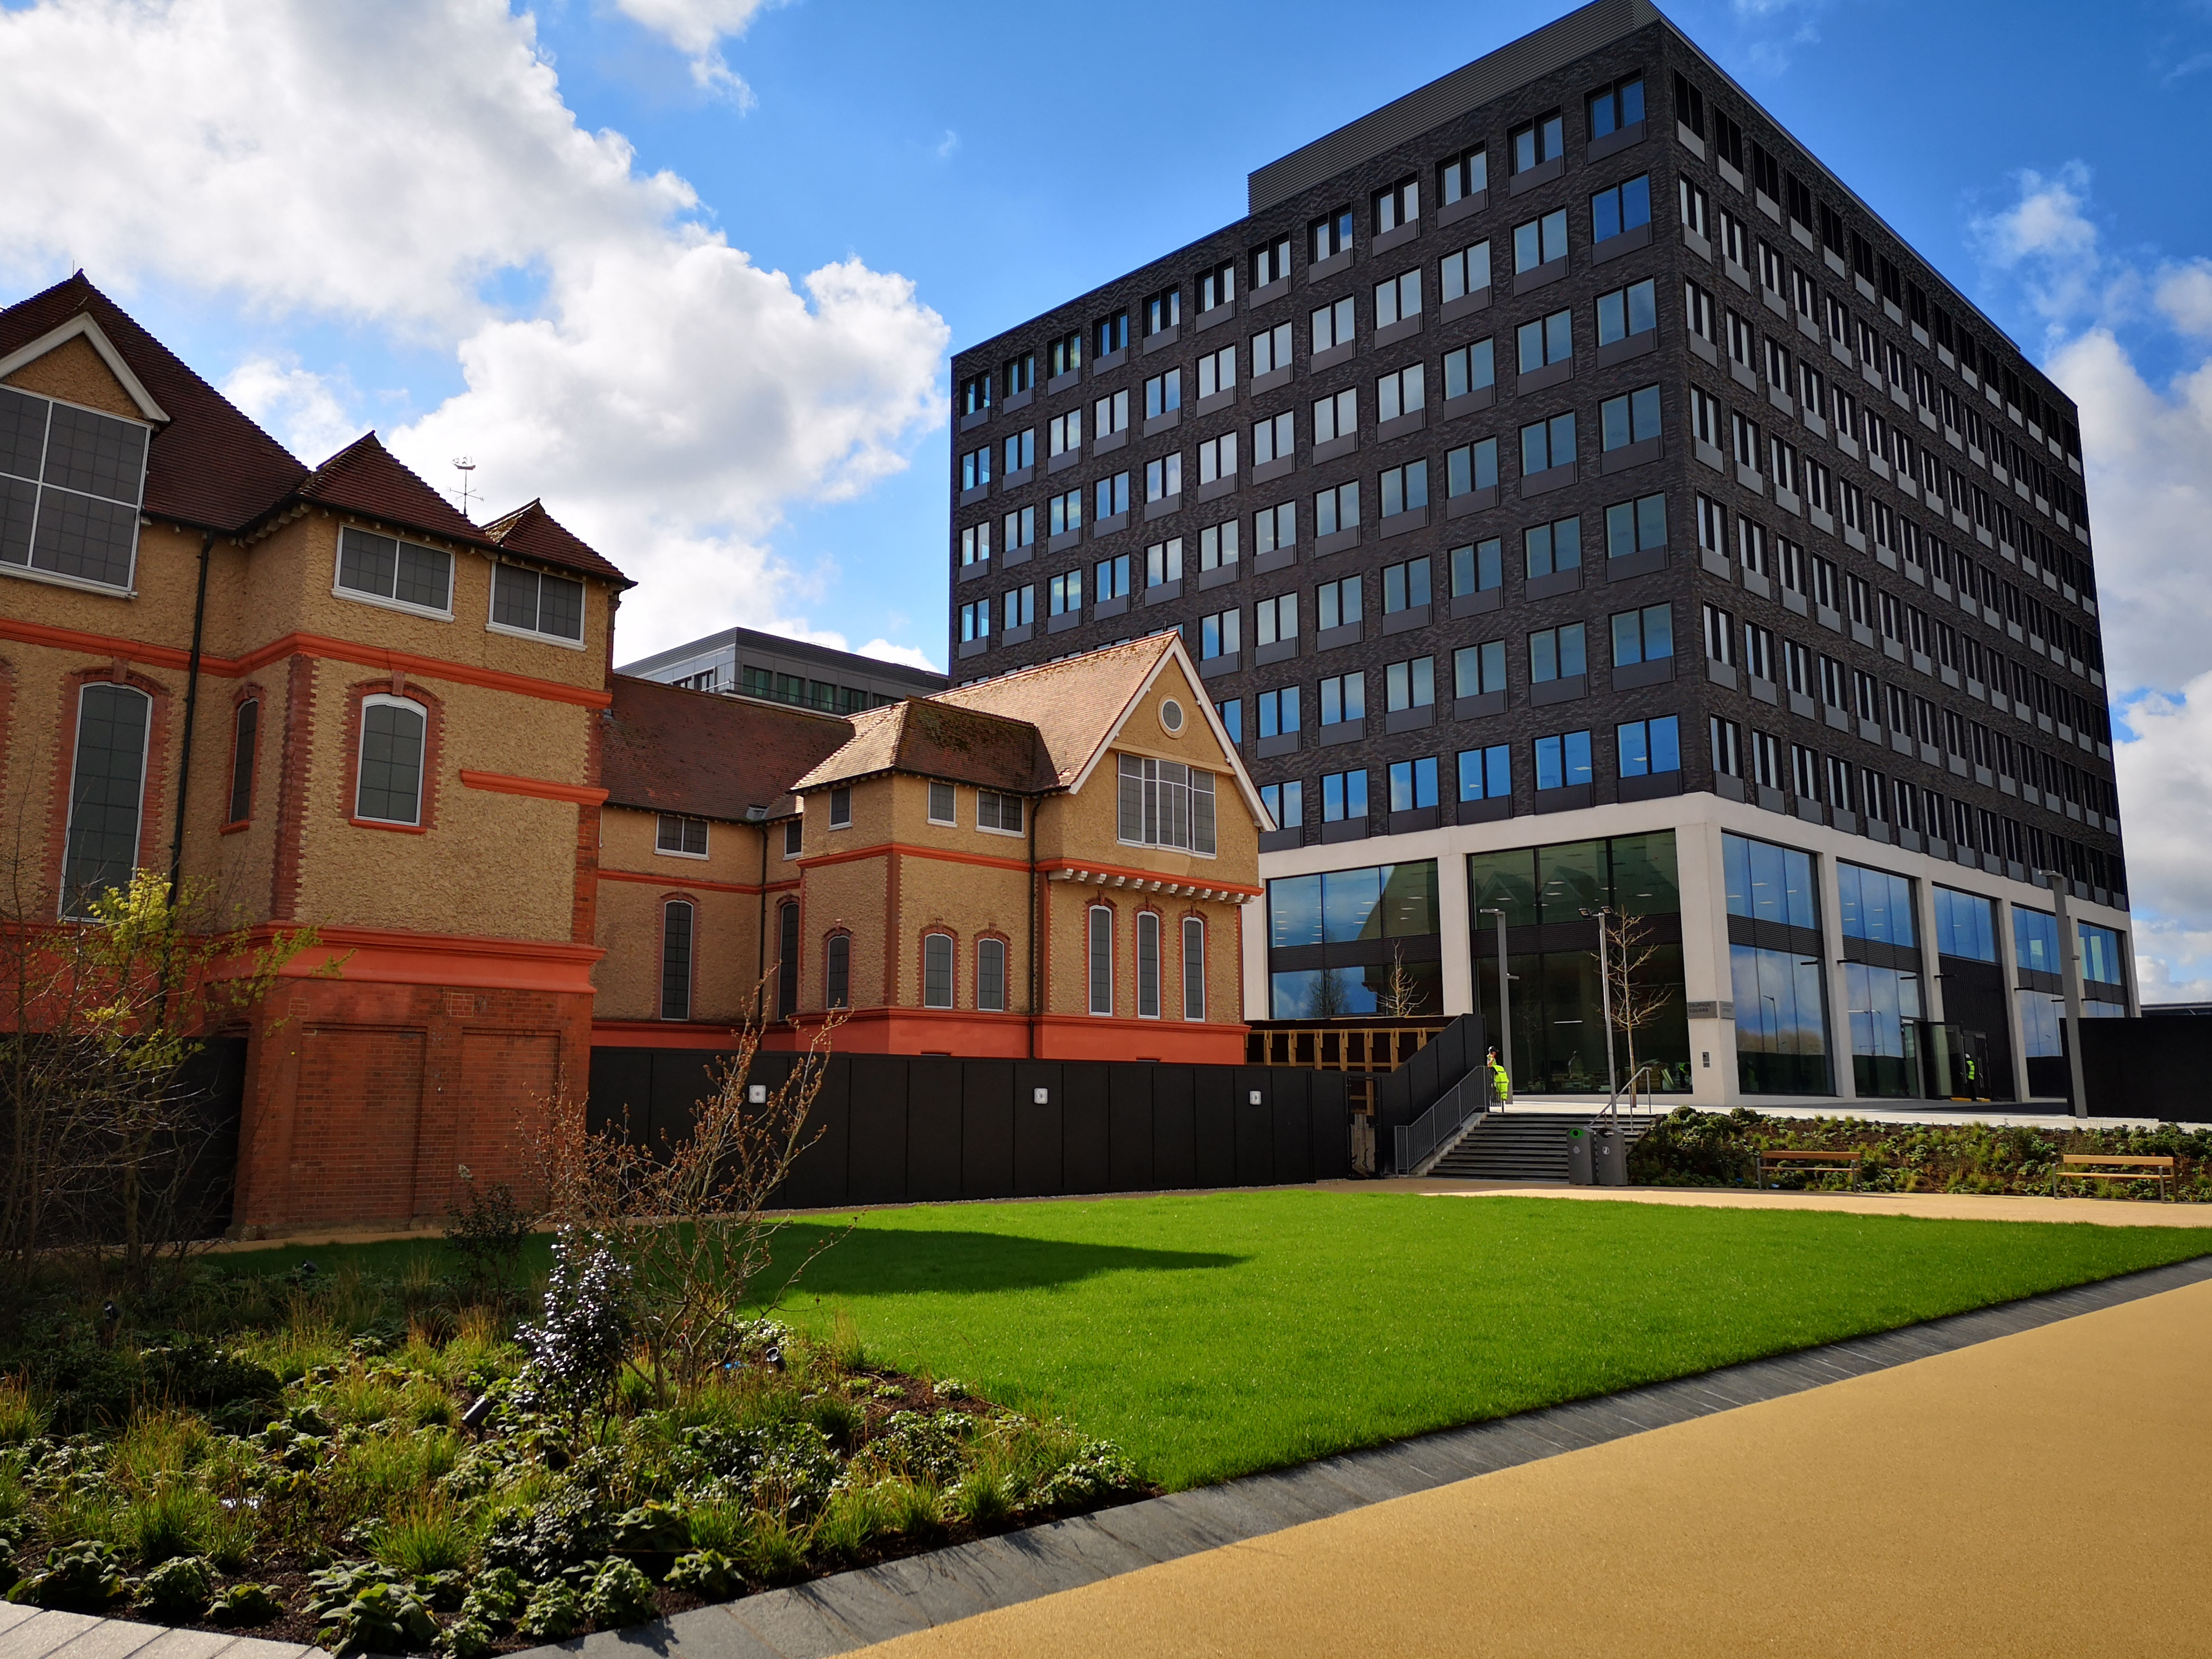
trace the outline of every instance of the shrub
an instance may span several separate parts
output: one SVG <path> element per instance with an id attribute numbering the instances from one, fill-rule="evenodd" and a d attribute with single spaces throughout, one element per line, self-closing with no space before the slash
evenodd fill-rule
<path id="1" fill-rule="evenodd" d="M 437 1635 L 437 1625 L 428 1606 L 410 1590 L 390 1583 L 372 1583 L 324 1619 L 317 1639 L 337 1659 L 362 1652 L 401 1654 L 421 1651 L 430 1644 Z"/>
<path id="2" fill-rule="evenodd" d="M 1035 1496 L 1040 1504 L 1052 1507 L 1093 1503 L 1104 1497 L 1138 1487 L 1141 1481 L 1133 1466 L 1118 1447 L 1104 1439 L 1082 1442 L 1061 1466 L 1036 1486 Z"/>
<path id="3" fill-rule="evenodd" d="M 204 1554 L 214 1543 L 218 1505 L 213 1496 L 204 1490 L 179 1480 L 164 1480 L 154 1492 L 134 1498 L 123 1511 L 117 1527 L 118 1540 L 142 1565 L 154 1565 L 174 1557 Z"/>
<path id="4" fill-rule="evenodd" d="M 528 1607 L 517 1626 L 519 1635 L 541 1644 L 563 1641 L 578 1632 L 583 1622 L 582 1607 L 574 1591 L 565 1583 L 557 1580 L 540 1585 L 531 1595 Z"/>
<path id="5" fill-rule="evenodd" d="M 206 1560 L 197 1557 L 177 1556 L 167 1559 L 146 1574 L 139 1582 L 137 1595 L 141 1605 L 161 1618 L 176 1624 L 200 1618 L 208 1608 L 213 1589 L 213 1575 Z"/>
<path id="6" fill-rule="evenodd" d="M 637 1624 L 653 1617 L 655 1612 L 653 1584 L 635 1564 L 618 1556 L 604 1562 L 584 1599 L 584 1611 L 594 1626 L 605 1630 Z"/>
<path id="7" fill-rule="evenodd" d="M 524 1612 L 527 1598 L 527 1588 L 512 1568 L 497 1565 L 477 1575 L 460 1610 L 461 1622 L 476 1624 L 495 1632 L 512 1626 Z"/>
<path id="8" fill-rule="evenodd" d="M 519 1328 L 517 1338 L 530 1356 L 518 1382 L 517 1397 L 527 1408 L 550 1409 L 580 1420 L 587 1412 L 607 1408 L 632 1340 L 629 1269 L 592 1235 L 568 1229 L 556 1237 L 553 1265 L 538 1322 Z"/>
<path id="9" fill-rule="evenodd" d="M 43 1571 L 24 1580 L 9 1592 L 9 1600 L 41 1607 L 94 1613 L 103 1612 L 126 1595 L 127 1588 L 115 1553 L 105 1543 L 89 1541 L 49 1552 Z"/>
<path id="10" fill-rule="evenodd" d="M 519 1277 L 520 1257 L 531 1230 L 532 1217 L 518 1202 L 507 1183 L 479 1186 L 464 1166 L 461 1175 L 467 1186 L 467 1208 L 451 1208 L 445 1241 L 457 1265 L 456 1279 L 463 1293 L 475 1300 L 504 1299 Z"/>
<path id="11" fill-rule="evenodd" d="M 734 1563 L 720 1550 L 699 1549 L 680 1555 L 664 1580 L 670 1589 L 696 1595 L 709 1601 L 729 1600 L 739 1593 L 743 1583 Z"/>
<path id="12" fill-rule="evenodd" d="M 210 1602 L 206 1615 L 210 1622 L 229 1626 L 254 1627 L 271 1622 L 284 1612 L 280 1594 L 274 1586 L 252 1583 L 237 1583 L 226 1587 Z"/>

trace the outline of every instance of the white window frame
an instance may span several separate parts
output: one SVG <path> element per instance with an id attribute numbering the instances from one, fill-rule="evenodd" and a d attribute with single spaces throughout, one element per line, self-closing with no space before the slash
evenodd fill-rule
<path id="1" fill-rule="evenodd" d="M 1085 974 L 1087 1012 L 1091 1016 L 1111 1018 L 1114 1012 L 1115 968 L 1114 912 L 1110 906 L 1091 905 L 1085 909 Z M 1099 943 L 1097 918 L 1106 918 L 1104 934 L 1104 978 L 1106 994 L 1103 1007 L 1098 996 Z"/>
<path id="2" fill-rule="evenodd" d="M 1203 1022 L 1206 1018 L 1206 924 L 1202 917 L 1192 915 L 1182 919 L 1182 1016 L 1184 1020 Z M 1193 991 L 1196 992 L 1195 1009 L 1194 1012 Z M 1196 980 L 1193 980 L 1194 964 L 1196 970 Z"/>
<path id="3" fill-rule="evenodd" d="M 681 824 L 696 821 L 708 833 L 708 842 L 711 847 L 711 825 L 705 819 L 685 814 L 662 812 L 656 816 L 655 852 L 657 855 L 678 857 L 702 860 L 709 856 L 708 851 L 691 852 L 681 848 L 670 848 L 661 844 L 661 824 L 672 819 Z"/>
<path id="4" fill-rule="evenodd" d="M 363 696 L 356 714 L 356 775 L 350 787 L 349 819 L 355 823 L 422 829 L 426 797 L 431 781 L 428 774 L 428 752 L 432 716 L 428 707 L 412 699 L 384 692 Z M 366 762 L 366 718 L 368 708 L 380 706 L 401 708 L 416 713 L 423 721 L 422 751 L 418 760 L 418 780 L 415 817 L 408 820 L 363 817 L 360 812 L 362 772 Z"/>
<path id="5" fill-rule="evenodd" d="M 931 929 L 922 934 L 922 1006 L 927 1010 L 951 1010 L 957 1006 L 957 942 L 952 934 L 941 929 Z M 931 943 L 942 940 L 945 954 L 945 987 L 944 1001 L 930 1000 L 929 981 L 929 961 Z"/>
<path id="6" fill-rule="evenodd" d="M 1033 805 L 1024 797 L 1006 794 L 1002 792 L 987 791 L 979 788 L 975 793 L 976 803 L 976 829 L 978 832 L 1019 839 L 1025 836 L 1029 813 Z M 1003 803 L 1010 799 L 1019 804 L 1024 812 L 1024 829 L 1008 830 L 984 823 L 981 820 L 982 802 L 987 794 L 1002 802 L 1000 811 L 1003 817 Z"/>
<path id="7" fill-rule="evenodd" d="M 493 570 L 487 585 L 486 629 L 489 632 L 580 651 L 585 650 L 591 632 L 589 617 L 590 585 L 580 576 L 547 572 L 514 560 L 495 559 L 489 562 Z M 496 602 L 497 568 L 503 566 L 541 577 L 551 573 L 560 580 L 575 581 L 582 592 L 579 637 L 574 640 L 531 629 L 523 629 L 492 619 Z"/>
<path id="8" fill-rule="evenodd" d="M 146 420 L 117 415 L 111 410 L 95 408 L 23 386 L 12 386 L 9 389 L 58 405 L 140 426 L 147 434 L 147 447 L 142 467 L 133 520 L 130 574 L 125 584 L 115 585 L 59 572 L 40 570 L 27 564 L 0 563 L 0 574 L 109 596 L 137 598 L 137 557 L 142 547 L 145 514 L 144 497 L 147 477 L 150 471 L 150 443 L 157 429 Z M 50 487 L 118 506 L 125 504 L 118 500 L 58 485 Z M 28 481 L 41 493 L 49 487 L 41 478 Z M 40 457 L 41 473 L 45 458 L 43 447 Z"/>
<path id="9" fill-rule="evenodd" d="M 428 540 L 418 540 L 415 544 L 447 554 L 449 561 L 447 607 L 439 610 L 342 586 L 343 536 L 347 528 L 356 528 L 366 534 L 382 536 L 387 533 L 368 526 L 341 524 L 333 543 L 331 589 L 333 597 L 349 602 L 378 607 L 411 616 L 446 622 L 457 620 L 453 605 L 459 578 L 459 556 L 451 547 L 441 547 Z M 404 543 L 410 538 L 394 533 L 392 538 Z M 529 633 L 523 637 L 544 637 Z M 489 596 L 488 588 L 487 605 L 489 613 Z"/>
<path id="10" fill-rule="evenodd" d="M 826 826 L 832 831 L 848 829 L 853 825 L 851 792 L 849 786 L 835 786 L 829 790 L 830 803 Z M 841 794 L 845 814 L 842 819 L 836 815 Z"/>
<path id="11" fill-rule="evenodd" d="M 928 823 L 957 827 L 957 786 L 944 780 L 926 780 L 926 815 Z M 939 815 L 937 804 L 937 791 L 944 790 L 950 803 L 944 815 Z"/>

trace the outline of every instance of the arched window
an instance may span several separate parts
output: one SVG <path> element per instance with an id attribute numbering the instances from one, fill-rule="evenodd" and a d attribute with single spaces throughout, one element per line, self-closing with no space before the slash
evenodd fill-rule
<path id="1" fill-rule="evenodd" d="M 777 1017 L 788 1019 L 798 1012 L 799 905 L 795 900 L 785 900 L 778 908 L 777 994 Z"/>
<path id="2" fill-rule="evenodd" d="M 1206 995 L 1205 924 L 1200 917 L 1188 916 L 1182 921 L 1182 948 L 1183 1018 L 1200 1022 L 1206 1018 Z"/>
<path id="3" fill-rule="evenodd" d="M 146 693 L 129 686 L 101 682 L 85 684 L 80 690 L 61 913 L 72 917 L 88 917 L 92 902 L 110 889 L 129 886 L 138 851 L 151 701 Z"/>
<path id="4" fill-rule="evenodd" d="M 1140 911 L 1136 917 L 1137 1012 L 1140 1018 L 1159 1018 L 1161 1014 L 1161 951 L 1160 918 L 1157 911 Z"/>
<path id="5" fill-rule="evenodd" d="M 1114 1011 L 1113 910 L 1106 906 L 1093 906 L 1088 912 L 1087 969 L 1090 1014 L 1110 1016 Z"/>
<path id="6" fill-rule="evenodd" d="M 975 1005 L 979 1011 L 1006 1012 L 1007 1006 L 1006 966 L 1006 945 L 1004 940 L 987 938 L 978 941 L 976 952 Z"/>
<path id="7" fill-rule="evenodd" d="M 368 821 L 412 825 L 421 823 L 422 775 L 427 717 L 421 704 L 380 693 L 362 699 L 356 817 Z"/>
<path id="8" fill-rule="evenodd" d="M 660 1016 L 665 1020 L 689 1020 L 691 1012 L 694 947 L 695 908 L 689 901 L 672 900 L 663 903 Z"/>
<path id="9" fill-rule="evenodd" d="M 234 753 L 226 824 L 242 824 L 251 819 L 256 768 L 259 699 L 249 698 L 239 703 L 234 714 Z"/>
<path id="10" fill-rule="evenodd" d="M 833 1008 L 850 1006 L 850 936 L 841 933 L 833 936 L 827 941 L 825 951 L 825 1004 Z"/>
<path id="11" fill-rule="evenodd" d="M 923 936 L 923 1005 L 926 1008 L 949 1009 L 954 1006 L 954 941 L 950 934 L 933 932 Z"/>

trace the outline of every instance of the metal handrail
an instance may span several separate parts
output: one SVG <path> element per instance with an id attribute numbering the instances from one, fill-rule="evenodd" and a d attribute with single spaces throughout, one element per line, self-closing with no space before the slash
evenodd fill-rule
<path id="1" fill-rule="evenodd" d="M 1626 1089 L 1629 1108 L 1627 1117 L 1656 1115 L 1651 1103 L 1653 1094 L 1649 1082 L 1655 1065 L 1647 1063 L 1637 1067 L 1626 1081 Z M 1620 1109 L 1623 1089 L 1616 1085 L 1605 1106 L 1594 1115 L 1589 1126 L 1593 1128 L 1617 1126 L 1622 1115 Z M 1645 1103 L 1643 1112 L 1637 1109 L 1638 1079 L 1644 1081 L 1639 1094 Z"/>
<path id="2" fill-rule="evenodd" d="M 1412 1123 L 1396 1127 L 1395 1171 L 1401 1176 L 1419 1176 L 1425 1172 L 1422 1166 L 1439 1150 L 1474 1121 L 1486 1115 L 1492 1104 L 1492 1079 L 1486 1067 L 1468 1073 L 1451 1086 L 1431 1108 Z"/>

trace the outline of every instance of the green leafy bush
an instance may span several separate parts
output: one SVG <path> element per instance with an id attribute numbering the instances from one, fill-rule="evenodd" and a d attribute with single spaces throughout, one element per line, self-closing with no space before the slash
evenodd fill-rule
<path id="1" fill-rule="evenodd" d="M 274 1586 L 246 1583 L 228 1585 L 215 1596 L 207 1608 L 209 1622 L 235 1627 L 256 1627 L 270 1622 L 283 1614 L 283 1606 L 280 1594 Z"/>
<path id="2" fill-rule="evenodd" d="M 48 1553 L 43 1571 L 22 1580 L 9 1593 L 9 1601 L 48 1608 L 95 1613 L 105 1612 L 125 1596 L 128 1590 L 116 1553 L 105 1543 L 88 1541 Z"/>
<path id="3" fill-rule="evenodd" d="M 213 1575 L 206 1560 L 197 1557 L 177 1556 L 167 1559 L 144 1575 L 138 1583 L 137 1598 L 141 1605 L 157 1617 L 175 1624 L 199 1619 L 208 1608 L 214 1586 Z"/>
<path id="4" fill-rule="evenodd" d="M 640 1623 L 653 1616 L 655 1610 L 653 1584 L 634 1563 L 618 1556 L 603 1563 L 584 1599 L 584 1612 L 595 1629 L 607 1630 Z"/>
<path id="5" fill-rule="evenodd" d="M 665 1580 L 670 1589 L 691 1593 L 712 1602 L 731 1599 L 739 1593 L 743 1582 L 733 1562 L 719 1550 L 704 1549 L 688 1552 L 677 1559 Z"/>

